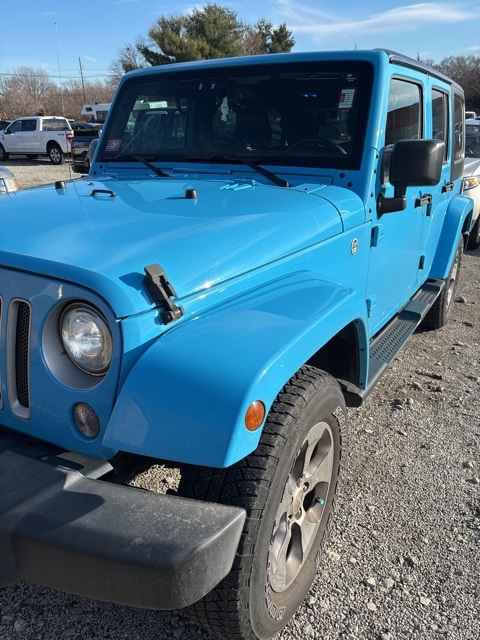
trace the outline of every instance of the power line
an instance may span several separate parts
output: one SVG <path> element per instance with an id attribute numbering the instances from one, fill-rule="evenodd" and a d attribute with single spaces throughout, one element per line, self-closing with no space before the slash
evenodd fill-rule
<path id="1" fill-rule="evenodd" d="M 46 74 L 34 73 L 29 73 L 29 77 L 40 77 L 44 79 L 45 75 L 52 79 L 62 80 L 71 79 L 75 79 L 80 80 L 80 76 L 78 72 L 74 75 L 67 75 L 69 76 L 63 74 L 60 76 L 56 74 L 51 74 L 46 72 Z M 83 74 L 84 78 L 108 78 L 115 74 L 110 72 L 100 73 L 92 73 L 93 74 L 85 73 Z M 0 77 L 16 77 L 23 74 L 17 72 L 0 72 Z"/>

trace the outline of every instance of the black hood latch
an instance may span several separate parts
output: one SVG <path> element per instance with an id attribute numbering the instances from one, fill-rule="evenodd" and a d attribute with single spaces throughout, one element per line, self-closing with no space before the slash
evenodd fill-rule
<path id="1" fill-rule="evenodd" d="M 175 305 L 171 297 L 176 295 L 176 291 L 169 281 L 163 268 L 157 264 L 153 264 L 143 268 L 146 274 L 144 280 L 148 292 L 156 304 L 162 308 L 161 316 L 164 323 L 167 324 L 179 319 L 184 313 L 183 307 Z"/>

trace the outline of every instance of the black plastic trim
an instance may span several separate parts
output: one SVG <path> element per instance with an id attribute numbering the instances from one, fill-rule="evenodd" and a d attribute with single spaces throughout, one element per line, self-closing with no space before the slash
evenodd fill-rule
<path id="1" fill-rule="evenodd" d="M 379 48 L 374 50 L 384 51 L 389 57 L 389 62 L 420 71 L 432 77 L 443 81 L 458 90 L 463 94 L 463 89 L 457 82 L 450 77 L 424 63 L 388 49 Z"/>
<path id="2" fill-rule="evenodd" d="M 419 326 L 445 285 L 445 280 L 429 280 L 420 288 L 405 306 L 370 342 L 369 357 L 369 370 L 368 381 L 365 389 L 360 389 L 354 385 L 343 380 L 338 380 L 344 396 L 348 407 L 359 407 L 374 388 L 379 380 L 396 357 L 408 339 Z"/>
<path id="3" fill-rule="evenodd" d="M 86 477 L 77 471 L 62 466 L 44 463 L 5 447 L 0 456 L 0 587 L 25 580 L 96 599 L 153 609 L 173 609 L 186 606 L 202 598 L 230 571 L 244 524 L 245 512 L 240 508 L 191 500 L 171 495 L 162 495 Z M 11 444 L 17 439 L 6 432 Z"/>

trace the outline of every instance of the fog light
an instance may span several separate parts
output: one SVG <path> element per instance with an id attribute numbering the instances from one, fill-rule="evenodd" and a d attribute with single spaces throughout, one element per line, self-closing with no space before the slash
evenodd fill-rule
<path id="1" fill-rule="evenodd" d="M 98 436 L 100 429 L 100 425 L 99 420 L 94 410 L 88 405 L 84 403 L 80 403 L 75 406 L 73 414 L 75 425 L 76 427 L 83 436 L 90 439 L 94 439 Z"/>

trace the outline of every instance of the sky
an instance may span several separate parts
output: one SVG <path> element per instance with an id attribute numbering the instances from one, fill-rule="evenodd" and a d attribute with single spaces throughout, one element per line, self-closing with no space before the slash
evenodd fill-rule
<path id="1" fill-rule="evenodd" d="M 387 48 L 414 58 L 419 56 L 438 62 L 446 56 L 480 55 L 480 22 L 477 1 L 428 2 L 371 0 L 344 0 L 340 3 L 324 0 L 243 0 L 233 2 L 215 0 L 218 5 L 231 7 L 242 21 L 253 25 L 262 17 L 277 26 L 285 22 L 297 42 L 293 51 L 337 50 Z M 80 60 L 85 79 L 94 81 L 108 78 L 111 62 L 123 46 L 134 42 L 140 36 L 144 36 L 159 16 L 187 13 L 195 7 L 201 8 L 206 2 L 195 3 L 179 0 L 175 4 L 154 0 L 99 0 L 93 3 L 70 3 L 63 0 L 20 0 L 20 5 L 9 18 L 6 11 L 0 42 L 0 75 L 10 74 L 20 67 L 43 68 L 55 82 L 80 79 Z"/>

